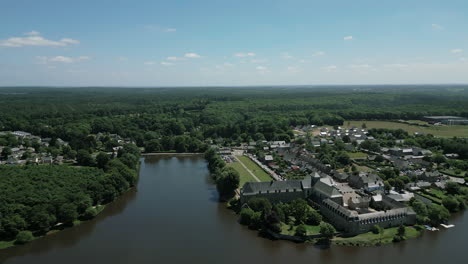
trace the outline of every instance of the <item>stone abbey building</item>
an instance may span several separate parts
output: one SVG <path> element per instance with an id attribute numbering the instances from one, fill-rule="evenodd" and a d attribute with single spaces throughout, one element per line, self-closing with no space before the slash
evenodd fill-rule
<path id="1" fill-rule="evenodd" d="M 281 202 L 289 202 L 298 198 L 306 199 L 320 209 L 321 214 L 338 229 L 349 235 L 354 235 L 362 233 L 369 232 L 374 225 L 378 225 L 383 228 L 387 228 L 402 225 L 412 225 L 416 223 L 416 213 L 410 208 L 401 203 L 381 194 L 373 195 L 369 193 L 357 192 L 361 194 L 350 197 L 348 193 L 354 193 L 354 190 L 349 192 L 341 190 L 330 176 L 314 173 L 312 177 L 308 177 L 302 180 L 294 180 L 263 182 L 249 182 L 245 183 L 241 190 L 240 194 L 241 204 L 246 204 L 250 198 L 257 197 L 261 197 L 269 200 L 274 203 Z"/>

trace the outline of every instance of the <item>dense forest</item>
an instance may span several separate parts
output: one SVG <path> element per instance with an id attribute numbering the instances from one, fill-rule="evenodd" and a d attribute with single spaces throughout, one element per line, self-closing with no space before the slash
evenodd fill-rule
<path id="1" fill-rule="evenodd" d="M 5 87 L 0 89 L 0 130 L 21 130 L 45 137 L 61 138 L 69 142 L 73 149 L 85 149 L 89 133 L 107 132 L 134 139 L 139 147 L 145 147 L 147 152 L 173 151 L 182 152 L 202 152 L 206 150 L 205 139 L 224 138 L 227 144 L 263 139 L 270 140 L 290 140 L 292 136 L 291 127 L 305 124 L 328 125 L 342 125 L 344 120 L 374 120 L 417 119 L 425 115 L 453 115 L 468 116 L 468 86 L 362 86 L 331 87 L 303 87 L 285 88 L 281 87 L 229 88 L 48 88 L 9 88 Z"/>
<path id="2" fill-rule="evenodd" d="M 118 152 L 118 157 L 101 160 L 99 167 L 82 167 L 58 165 L 35 166 L 31 165 L 23 166 L 0 166 L 0 240 L 9 240 L 16 237 L 20 239 L 22 235 L 30 233 L 36 236 L 42 235 L 58 225 L 72 225 L 75 220 L 80 219 L 85 220 L 95 216 L 99 206 L 112 201 L 122 193 L 137 182 L 137 170 L 139 151 L 135 146 L 127 145 Z"/>

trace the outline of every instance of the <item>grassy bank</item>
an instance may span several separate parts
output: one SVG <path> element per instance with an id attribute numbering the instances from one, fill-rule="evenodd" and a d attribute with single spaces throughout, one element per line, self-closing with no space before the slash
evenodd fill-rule
<path id="1" fill-rule="evenodd" d="M 288 235 L 295 235 L 297 225 L 292 226 L 284 223 L 281 223 L 281 234 Z M 307 231 L 307 234 L 305 235 L 315 235 L 320 233 L 320 228 L 319 226 L 305 225 L 304 225 Z"/>
<path id="2" fill-rule="evenodd" d="M 388 244 L 392 243 L 394 238 L 398 231 L 398 227 L 389 228 L 384 230 L 383 234 L 375 234 L 371 232 L 361 234 L 356 236 L 344 238 L 342 237 L 337 237 L 332 240 L 333 244 L 337 245 L 356 246 L 374 246 L 384 244 Z M 405 239 L 415 238 L 421 235 L 422 231 L 418 231 L 413 227 L 405 227 Z"/>

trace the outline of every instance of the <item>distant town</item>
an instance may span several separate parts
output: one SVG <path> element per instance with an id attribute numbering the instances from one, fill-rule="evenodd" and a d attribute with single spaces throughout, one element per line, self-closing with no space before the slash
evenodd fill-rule
<path id="1" fill-rule="evenodd" d="M 426 140 L 424 133 L 416 132 L 411 135 L 402 130 L 380 129 L 367 129 L 363 122 L 360 127 L 328 126 L 309 125 L 293 127 L 294 138 L 291 142 L 283 141 L 253 141 L 234 147 L 223 147 L 221 138 L 212 146 L 226 163 L 240 172 L 242 185 L 238 192 L 241 207 L 250 208 L 249 201 L 265 198 L 273 204 L 290 203 L 297 199 L 304 199 L 345 236 L 353 236 L 372 231 L 379 227 L 383 229 L 427 223 L 424 228 L 433 231 L 438 230 L 440 223 L 445 228 L 453 227 L 447 224 L 447 219 L 429 219 L 428 213 L 415 212 L 415 200 L 417 208 L 421 202 L 426 209 L 432 204 L 445 205 L 452 213 L 459 210 L 455 195 L 454 190 L 467 187 L 465 165 L 457 153 L 442 153 L 435 144 L 432 148 L 423 148 L 418 141 Z M 466 119 L 449 116 L 424 117 L 427 122 L 425 126 L 438 126 L 468 124 Z M 280 233 L 289 233 L 281 229 Z M 270 178 L 265 179 L 265 172 Z M 451 199 L 455 199 L 454 206 Z"/>

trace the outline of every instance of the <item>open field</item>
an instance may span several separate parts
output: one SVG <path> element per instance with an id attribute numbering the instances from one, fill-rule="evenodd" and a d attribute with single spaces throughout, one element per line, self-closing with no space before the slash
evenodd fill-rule
<path id="1" fill-rule="evenodd" d="M 363 123 L 366 123 L 367 129 L 374 128 L 401 129 L 406 131 L 411 134 L 415 132 L 420 132 L 436 136 L 443 137 L 451 137 L 455 136 L 460 137 L 468 137 L 468 126 L 436 126 L 424 127 L 416 126 L 394 122 L 386 121 L 369 121 L 363 120 L 361 121 L 345 121 L 344 126 L 348 127 L 355 126 L 360 128 Z"/>
<path id="2" fill-rule="evenodd" d="M 385 229 L 383 235 L 375 234 L 371 232 L 365 233 L 352 237 L 347 238 L 337 237 L 333 239 L 333 243 L 340 245 L 346 245 L 367 246 L 371 246 L 379 244 L 387 244 L 392 242 L 393 238 L 397 233 L 398 227 L 394 227 L 392 228 Z M 405 227 L 405 237 L 406 239 L 418 237 L 421 233 L 421 232 L 412 227 Z"/>
<path id="3" fill-rule="evenodd" d="M 250 170 L 251 170 L 260 181 L 271 181 L 272 179 L 269 174 L 268 174 L 260 167 L 256 164 L 249 158 L 245 156 L 238 156 L 239 160 Z"/>

